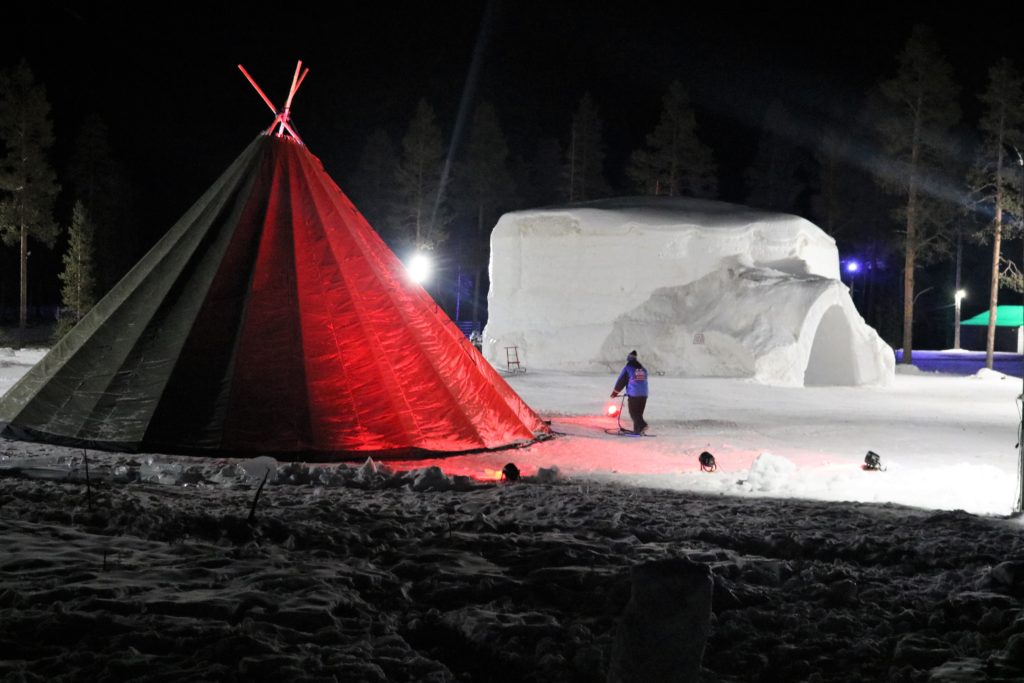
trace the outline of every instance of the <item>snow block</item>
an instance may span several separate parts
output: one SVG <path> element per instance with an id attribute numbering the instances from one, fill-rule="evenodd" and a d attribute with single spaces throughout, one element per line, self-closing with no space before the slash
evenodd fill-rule
<path id="1" fill-rule="evenodd" d="M 586 371 L 618 370 L 629 350 L 638 348 L 646 366 L 657 372 L 692 377 L 739 377 L 778 385 L 883 385 L 893 381 L 894 352 L 860 316 L 839 276 L 839 259 L 834 240 L 816 226 L 800 217 L 762 212 L 721 202 L 676 198 L 621 198 L 539 210 L 514 212 L 502 216 L 491 235 L 489 320 L 484 332 L 484 355 L 495 365 L 504 363 L 505 347 L 517 345 L 520 360 L 534 368 Z"/>

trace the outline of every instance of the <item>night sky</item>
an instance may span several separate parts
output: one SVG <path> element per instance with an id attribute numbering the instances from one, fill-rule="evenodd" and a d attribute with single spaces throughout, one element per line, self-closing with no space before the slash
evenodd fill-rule
<path id="1" fill-rule="evenodd" d="M 329 10 L 315 11 L 290 2 L 229 4 L 65 3 L 42 1 L 7 12 L 0 66 L 9 66 L 23 56 L 46 87 L 53 110 L 59 173 L 85 113 L 96 110 L 111 128 L 114 152 L 131 174 L 150 223 L 146 229 L 153 240 L 169 227 L 273 116 L 235 67 L 241 62 L 277 104 L 284 98 L 298 58 L 311 70 L 293 105 L 293 118 L 303 139 L 344 189 L 370 131 L 382 126 L 399 142 L 420 98 L 430 102 L 450 143 L 463 99 L 468 113 L 482 99 L 494 102 L 513 151 L 529 154 L 539 138 L 566 140 L 573 113 L 585 91 L 592 93 L 603 120 L 609 181 L 622 186 L 621 167 L 656 123 L 667 84 L 677 78 L 687 87 L 696 110 L 700 135 L 720 163 L 722 199 L 743 201 L 742 171 L 753 159 L 764 112 L 779 99 L 796 120 L 812 124 L 826 118 L 842 125 L 872 85 L 895 73 L 896 57 L 916 22 L 932 24 L 965 92 L 962 103 L 967 117 L 976 115 L 975 93 L 983 86 L 988 66 L 1004 55 L 1024 66 L 1024 37 L 983 5 L 940 11 L 925 3 L 899 3 L 896 9 L 856 12 L 820 2 L 756 10 L 724 5 L 696 11 L 679 3 L 636 3 L 601 11 L 592 3 L 495 2 L 491 3 L 332 3 Z M 468 78 L 477 54 L 476 78 Z"/>

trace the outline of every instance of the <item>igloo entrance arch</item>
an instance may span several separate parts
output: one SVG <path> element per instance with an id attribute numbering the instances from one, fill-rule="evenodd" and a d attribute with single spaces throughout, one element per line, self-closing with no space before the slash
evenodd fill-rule
<path id="1" fill-rule="evenodd" d="M 810 350 L 804 375 L 804 386 L 857 385 L 857 361 L 853 346 L 853 333 L 847 317 L 839 306 L 833 305 L 826 311 L 817 327 Z"/>

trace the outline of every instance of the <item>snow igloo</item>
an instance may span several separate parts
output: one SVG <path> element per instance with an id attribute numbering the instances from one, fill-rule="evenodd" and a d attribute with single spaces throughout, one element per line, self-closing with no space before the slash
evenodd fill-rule
<path id="1" fill-rule="evenodd" d="M 484 357 L 500 368 L 506 367 L 512 346 L 522 367 L 576 371 L 618 371 L 630 350 L 637 349 L 643 363 L 654 373 L 695 377 L 735 377 L 782 385 L 882 385 L 891 382 L 894 372 L 894 351 L 863 321 L 839 275 L 839 257 L 834 239 L 806 219 L 710 200 L 646 197 L 613 199 L 508 213 L 500 218 L 491 235 L 489 313 L 484 335 Z"/>

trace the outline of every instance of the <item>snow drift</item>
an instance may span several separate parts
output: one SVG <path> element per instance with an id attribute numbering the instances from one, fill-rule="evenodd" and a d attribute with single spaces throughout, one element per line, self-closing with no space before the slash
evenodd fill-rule
<path id="1" fill-rule="evenodd" d="M 750 378 L 773 385 L 842 385 L 887 384 L 893 376 L 894 353 L 861 318 L 839 276 L 839 257 L 834 240 L 812 223 L 796 216 L 768 213 L 720 202 L 679 198 L 617 198 L 567 206 L 508 213 L 500 218 L 491 236 L 489 319 L 484 336 L 484 355 L 499 367 L 506 363 L 506 347 L 515 347 L 524 366 L 581 371 L 618 369 L 628 351 L 636 348 L 653 371 L 690 376 Z"/>

